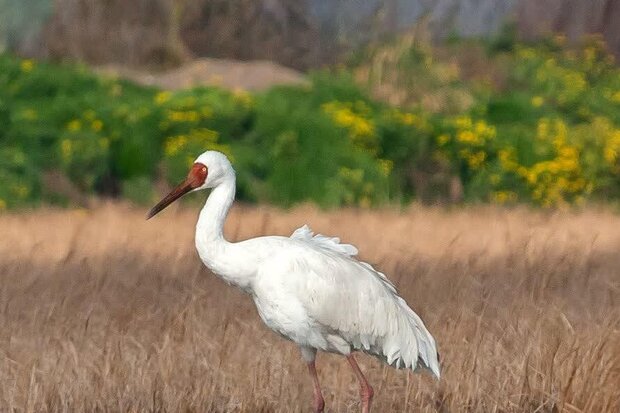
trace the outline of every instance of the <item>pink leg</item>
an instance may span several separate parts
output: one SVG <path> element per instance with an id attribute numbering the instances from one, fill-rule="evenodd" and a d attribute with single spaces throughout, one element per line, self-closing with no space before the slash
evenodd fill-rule
<path id="1" fill-rule="evenodd" d="M 323 413 L 325 404 L 322 394 L 319 382 L 317 371 L 315 365 L 315 360 L 311 360 L 313 361 L 307 362 L 308 368 L 313 381 L 314 391 L 314 400 L 313 404 L 315 413 Z"/>
<path id="2" fill-rule="evenodd" d="M 371 404 L 374 394 L 373 388 L 370 385 L 359 367 L 355 359 L 352 354 L 347 355 L 347 359 L 353 370 L 359 382 L 360 386 L 360 393 L 362 404 L 362 413 L 370 413 Z"/>

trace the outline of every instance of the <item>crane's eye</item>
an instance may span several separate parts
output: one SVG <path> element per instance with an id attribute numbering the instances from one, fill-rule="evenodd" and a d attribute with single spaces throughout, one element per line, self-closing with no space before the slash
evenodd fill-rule
<path id="1" fill-rule="evenodd" d="M 206 167 L 203 167 L 202 170 L 202 172 L 206 172 L 207 168 L 206 170 Z"/>

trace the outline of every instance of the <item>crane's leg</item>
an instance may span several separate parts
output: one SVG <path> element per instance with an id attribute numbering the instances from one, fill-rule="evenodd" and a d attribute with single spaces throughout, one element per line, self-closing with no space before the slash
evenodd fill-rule
<path id="1" fill-rule="evenodd" d="M 368 382 L 352 354 L 348 354 L 350 355 L 346 356 L 348 361 L 352 368 L 359 382 L 360 386 L 360 395 L 362 403 L 362 413 L 370 413 L 371 404 L 374 394 L 374 390 Z"/>
<path id="2" fill-rule="evenodd" d="M 314 391 L 313 392 L 314 399 L 313 401 L 314 413 L 323 413 L 325 404 L 322 394 L 318 376 L 315 364 L 316 353 L 316 349 L 308 347 L 301 347 L 302 357 L 306 363 L 313 382 Z"/>

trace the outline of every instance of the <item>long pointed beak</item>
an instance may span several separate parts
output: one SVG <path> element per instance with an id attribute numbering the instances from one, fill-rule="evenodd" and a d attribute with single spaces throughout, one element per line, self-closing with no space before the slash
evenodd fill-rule
<path id="1" fill-rule="evenodd" d="M 148 212 L 147 216 L 147 220 L 151 218 L 158 213 L 164 209 L 172 203 L 193 189 L 191 179 L 187 179 L 176 187 L 158 203 Z"/>

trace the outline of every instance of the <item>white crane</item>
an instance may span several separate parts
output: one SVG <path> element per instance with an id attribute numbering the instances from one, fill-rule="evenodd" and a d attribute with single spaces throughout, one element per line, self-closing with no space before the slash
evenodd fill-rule
<path id="1" fill-rule="evenodd" d="M 219 152 L 207 151 L 197 158 L 186 179 L 148 212 L 148 219 L 188 192 L 213 188 L 200 214 L 196 227 L 195 243 L 200 258 L 209 269 L 228 283 L 240 288 L 252 296 L 261 318 L 268 327 L 299 346 L 312 378 L 314 387 L 314 412 L 323 412 L 324 403 L 315 366 L 315 357 L 318 350 L 345 355 L 359 382 L 363 413 L 369 413 L 373 391 L 352 355 L 352 351 L 361 351 L 372 355 L 397 368 L 429 369 L 438 379 L 440 375 L 438 356 L 435 341 L 419 317 L 398 294 L 392 283 L 381 273 L 368 264 L 356 259 L 357 249 L 352 245 L 340 243 L 339 239 L 315 234 L 305 225 L 294 232 L 290 237 L 276 236 L 265 236 L 234 243 L 228 242 L 223 235 L 223 225 L 234 198 L 236 180 L 234 170 L 226 156 Z"/>

